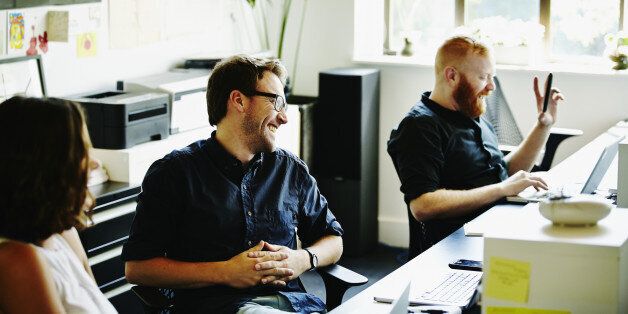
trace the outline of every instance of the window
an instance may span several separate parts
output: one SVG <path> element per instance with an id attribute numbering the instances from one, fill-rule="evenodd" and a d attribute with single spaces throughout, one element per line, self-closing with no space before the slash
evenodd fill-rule
<path id="1" fill-rule="evenodd" d="M 443 39 L 465 28 L 475 34 L 484 33 L 485 39 L 497 46 L 531 46 L 546 59 L 553 59 L 569 57 L 589 60 L 593 57 L 603 57 L 606 46 L 605 35 L 611 33 L 615 33 L 625 28 L 624 12 L 628 9 L 628 5 L 625 0 L 455 0 L 438 1 L 417 0 L 384 0 L 388 8 L 388 22 L 389 30 L 388 37 L 389 49 L 400 52 L 406 38 L 413 43 L 414 50 L 429 50 L 432 54 Z M 536 47 L 529 41 L 533 38 L 540 46 Z"/>
<path id="2" fill-rule="evenodd" d="M 391 30 L 390 35 L 389 48 L 394 51 L 400 51 L 403 47 L 406 38 L 416 46 L 428 51 L 435 51 L 442 38 L 447 37 L 453 30 L 455 25 L 454 8 L 454 0 L 441 0 L 437 1 L 429 0 L 391 0 L 390 12 L 391 16 L 390 20 Z"/>
<path id="3" fill-rule="evenodd" d="M 551 17 L 550 21 L 551 29 L 551 51 L 552 55 L 561 56 L 571 56 L 575 55 L 592 56 L 601 56 L 605 48 L 604 36 L 608 33 L 619 31 L 619 24 L 620 0 L 552 0 L 551 5 Z"/>
<path id="4" fill-rule="evenodd" d="M 540 9 L 539 0 L 532 1 L 528 0 L 511 0 L 507 1 L 499 0 L 465 0 L 465 20 L 470 22 L 479 19 L 501 16 L 509 20 L 514 20 L 519 19 L 525 21 L 538 21 Z"/>

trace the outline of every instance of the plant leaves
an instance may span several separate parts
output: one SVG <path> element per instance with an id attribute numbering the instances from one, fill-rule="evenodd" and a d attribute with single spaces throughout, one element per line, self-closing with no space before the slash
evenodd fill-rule
<path id="1" fill-rule="evenodd" d="M 252 7 L 256 6 L 255 5 L 256 0 L 247 0 L 248 4 Z"/>

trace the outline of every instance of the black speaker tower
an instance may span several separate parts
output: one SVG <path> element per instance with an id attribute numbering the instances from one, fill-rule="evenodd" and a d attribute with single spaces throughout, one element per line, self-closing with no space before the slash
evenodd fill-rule
<path id="1" fill-rule="evenodd" d="M 363 254 L 377 243 L 378 167 L 379 105 L 379 69 L 338 68 L 325 71 L 319 73 L 319 101 L 314 107 L 313 164 L 312 172 L 317 180 L 322 194 L 327 198 L 330 208 L 345 230 L 344 241 L 344 254 L 352 256 Z"/>

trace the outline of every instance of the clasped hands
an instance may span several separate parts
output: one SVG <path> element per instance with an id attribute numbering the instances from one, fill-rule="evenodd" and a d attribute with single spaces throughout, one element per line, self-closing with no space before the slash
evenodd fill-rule
<path id="1" fill-rule="evenodd" d="M 309 269 L 309 255 L 304 250 L 293 250 L 287 247 L 278 245 L 274 245 L 264 241 L 260 241 L 260 243 L 246 251 L 239 254 L 227 261 L 226 278 L 226 284 L 236 288 L 245 288 L 255 286 L 260 284 L 264 285 L 285 286 L 287 282 L 299 276 L 300 274 Z"/>

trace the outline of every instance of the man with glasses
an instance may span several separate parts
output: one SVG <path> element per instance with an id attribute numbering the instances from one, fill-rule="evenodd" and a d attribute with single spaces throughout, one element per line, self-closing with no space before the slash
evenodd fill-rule
<path id="1" fill-rule="evenodd" d="M 458 36 L 446 40 L 438 50 L 435 62 L 435 85 L 432 92 L 426 92 L 391 134 L 388 144 L 388 150 L 401 182 L 401 189 L 410 214 L 416 221 L 410 221 L 411 234 L 409 256 L 412 258 L 447 236 L 506 196 L 515 195 L 530 186 L 540 189 L 547 189 L 547 185 L 541 178 L 529 173 L 549 136 L 550 129 L 556 120 L 558 102 L 564 98 L 558 90 L 553 89 L 547 112 L 543 112 L 543 97 L 539 90 L 539 80 L 535 77 L 533 81 L 537 112 L 537 123 L 527 137 L 517 149 L 505 157 L 500 151 L 492 125 L 481 116 L 485 109 L 484 97 L 494 89 L 494 62 L 488 47 L 468 37 Z"/>
<path id="2" fill-rule="evenodd" d="M 335 263 L 342 254 L 342 230 L 302 161 L 291 153 L 276 147 L 275 136 L 277 129 L 287 122 L 286 103 L 283 92 L 286 70 L 278 61 L 260 59 L 239 55 L 224 60 L 215 67 L 209 79 L 207 93 L 207 106 L 210 124 L 218 126 L 209 139 L 196 142 L 180 150 L 174 151 L 152 165 L 144 178 L 130 237 L 123 250 L 127 281 L 143 285 L 174 288 L 177 312 L 235 313 L 324 312 L 324 303 L 315 296 L 305 293 L 294 279 L 307 270 Z M 297 249 L 297 235 L 305 249 Z"/>

